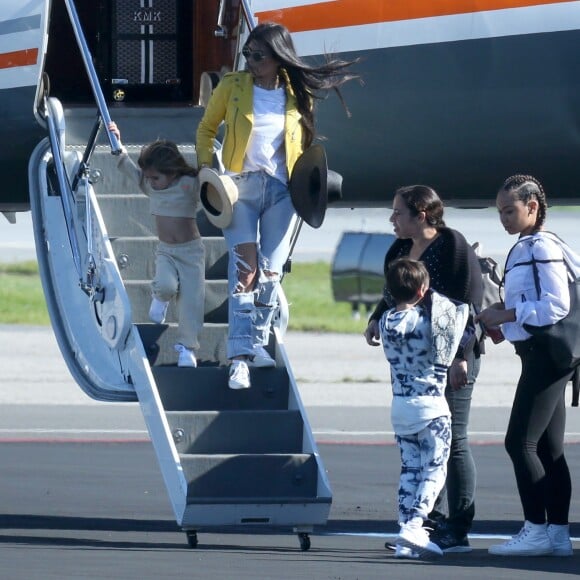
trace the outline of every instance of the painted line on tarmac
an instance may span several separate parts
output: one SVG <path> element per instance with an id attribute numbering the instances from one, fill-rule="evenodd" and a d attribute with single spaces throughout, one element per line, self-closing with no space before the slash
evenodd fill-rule
<path id="1" fill-rule="evenodd" d="M 88 434 L 109 434 L 132 435 L 148 435 L 147 430 L 115 429 L 56 429 L 34 428 L 8 429 L 0 429 L 0 435 L 5 434 L 79 434 L 83 435 Z"/>
<path id="2" fill-rule="evenodd" d="M 317 430 L 313 430 L 313 434 L 322 436 L 333 435 L 346 435 L 354 437 L 377 436 L 383 436 L 394 437 L 394 431 L 350 431 L 334 429 L 329 429 Z M 500 437 L 505 437 L 505 431 L 469 431 L 469 437 L 491 437 L 495 436 Z M 580 432 L 566 432 L 565 437 L 576 439 L 580 438 Z"/>
<path id="3" fill-rule="evenodd" d="M 32 440 L 50 442 L 70 441 L 74 438 L 79 441 L 91 442 L 122 441 L 150 441 L 149 432 L 143 429 L 109 429 L 97 428 L 93 429 L 33 428 L 0 428 L 0 443 Z M 360 430 L 314 429 L 313 434 L 318 444 L 335 445 L 345 444 L 364 445 L 394 445 L 394 432 L 384 430 Z M 502 431 L 473 431 L 469 433 L 472 445 L 498 444 L 503 442 L 506 433 Z M 570 444 L 580 443 L 580 431 L 565 434 L 565 443 Z"/>
<path id="4" fill-rule="evenodd" d="M 395 533 L 359 532 L 328 532 L 320 531 L 315 534 L 319 536 L 346 536 L 363 537 L 395 540 L 399 535 Z M 486 534 L 474 533 L 468 535 L 468 540 L 510 540 L 514 535 L 498 534 Z M 580 542 L 580 537 L 571 537 L 571 542 Z"/>

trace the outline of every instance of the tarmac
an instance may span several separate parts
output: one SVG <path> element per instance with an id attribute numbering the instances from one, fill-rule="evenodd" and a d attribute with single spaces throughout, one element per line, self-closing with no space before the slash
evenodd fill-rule
<path id="1" fill-rule="evenodd" d="M 11 440 L 40 435 L 57 437 L 143 439 L 148 435 L 137 403 L 104 403 L 92 400 L 78 387 L 70 375 L 50 327 L 0 325 L 0 440 Z M 388 367 L 381 348 L 367 346 L 363 335 L 287 332 L 284 341 L 295 377 L 316 438 L 319 442 L 393 443 L 389 412 L 391 399 Z M 506 342 L 498 345 L 489 344 L 474 391 L 470 424 L 472 441 L 477 442 L 499 442 L 503 440 L 519 371 L 519 363 L 511 345 Z M 568 442 L 580 441 L 580 412 L 569 409 L 566 436 Z M 65 429 L 60 418 L 64 408 L 72 409 Z M 571 387 L 567 391 L 568 407 L 571 399 Z"/>
<path id="2" fill-rule="evenodd" d="M 368 347 L 362 335 L 287 332 L 284 341 L 300 393 L 333 489 L 333 503 L 329 521 L 312 532 L 312 549 L 302 552 L 291 530 L 238 528 L 201 530 L 198 549 L 189 549 L 183 533 L 176 524 L 138 404 L 104 404 L 86 397 L 70 376 L 50 327 L 0 325 L 0 461 L 3 467 L 0 482 L 0 576 L 1 580 L 126 579 L 213 578 L 364 580 L 389 577 L 406 580 L 428 575 L 430 580 L 507 578 L 514 580 L 577 577 L 580 569 L 580 505 L 574 483 L 570 519 L 576 554 L 571 558 L 501 558 L 488 555 L 487 548 L 519 531 L 522 516 L 511 464 L 502 445 L 519 370 L 518 360 L 509 344 L 489 345 L 474 392 L 469 435 L 478 472 L 476 519 L 469 539 L 474 551 L 466 554 L 447 554 L 439 561 L 400 561 L 382 546 L 395 537 L 399 458 L 390 427 L 390 374 L 381 348 Z M 327 244 L 313 244 L 315 232 L 307 229 L 299 259 L 331 259 L 335 242 L 347 223 L 354 228 L 362 226 L 349 219 L 341 225 L 331 220 L 327 226 Z M 580 473 L 580 410 L 567 408 L 566 453 L 572 474 Z M 0 236 L 0 262 L 34 259 L 34 246 L 25 230 L 22 242 L 12 235 L 7 242 Z M 473 228 L 492 229 L 473 220 Z M 494 241 L 482 243 L 492 250 Z"/>
<path id="3" fill-rule="evenodd" d="M 283 340 L 317 440 L 336 442 L 392 442 L 389 414 L 390 400 L 389 370 L 381 347 L 369 347 L 361 334 L 304 333 L 289 331 Z M 90 416 L 91 429 L 125 432 L 127 437 L 146 435 L 145 428 L 137 404 L 107 404 L 91 400 L 75 385 L 61 356 L 50 327 L 0 326 L 0 401 L 1 435 L 13 437 L 31 428 L 19 417 L 23 404 L 32 413 L 38 413 L 38 429 L 60 429 L 50 418 L 55 406 L 77 407 L 78 423 L 88 424 L 85 415 Z M 473 441 L 499 441 L 503 439 L 519 371 L 519 360 L 508 342 L 489 344 L 474 391 L 470 423 Z M 331 261 L 342 235 L 347 231 L 390 232 L 390 210 L 386 208 L 365 209 L 329 208 L 323 226 L 317 230 L 304 225 L 293 253 L 294 261 Z M 495 256 L 500 261 L 514 239 L 502 232 L 495 209 L 460 210 L 446 209 L 446 223 L 463 231 L 470 242 L 479 241 L 487 255 Z M 0 263 L 36 259 L 30 212 L 18 214 L 16 224 L 9 224 L 0 218 Z M 551 208 L 548 227 L 559 233 L 575 248 L 580 248 L 580 232 L 575 211 Z M 580 411 L 568 414 L 567 441 L 580 441 Z M 572 391 L 568 388 L 568 405 Z"/>

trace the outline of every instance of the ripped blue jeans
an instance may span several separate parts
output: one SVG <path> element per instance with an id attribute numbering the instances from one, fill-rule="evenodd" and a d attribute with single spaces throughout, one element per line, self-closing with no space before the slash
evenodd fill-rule
<path id="1" fill-rule="evenodd" d="M 229 299 L 228 304 L 229 326 L 227 349 L 227 358 L 243 355 L 253 356 L 255 346 L 262 346 L 268 343 L 271 322 L 277 306 L 277 296 L 283 267 L 289 255 L 291 239 L 296 216 L 287 185 L 262 171 L 244 173 L 231 176 L 238 188 L 238 201 L 234 204 L 232 222 L 223 231 L 229 254 Z M 238 271 L 244 264 L 236 250 L 237 246 L 246 243 L 257 243 L 258 272 L 256 284 L 251 292 L 240 292 L 238 286 Z M 274 274 L 266 277 L 265 271 Z"/>

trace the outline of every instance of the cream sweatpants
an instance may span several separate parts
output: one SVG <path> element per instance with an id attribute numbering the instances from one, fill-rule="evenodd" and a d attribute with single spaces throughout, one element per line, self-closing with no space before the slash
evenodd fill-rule
<path id="1" fill-rule="evenodd" d="M 203 326 L 204 318 L 205 284 L 205 251 L 202 239 L 198 238 L 182 244 L 170 244 L 159 242 L 156 252 L 156 267 L 155 276 L 151 285 L 153 294 L 159 301 L 168 302 L 175 297 L 178 311 L 178 325 L 177 342 L 192 350 L 199 350 L 199 335 Z"/>

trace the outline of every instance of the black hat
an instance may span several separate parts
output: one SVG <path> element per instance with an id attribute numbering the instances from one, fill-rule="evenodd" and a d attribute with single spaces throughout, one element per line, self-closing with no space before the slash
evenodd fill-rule
<path id="1" fill-rule="evenodd" d="M 305 150 L 295 163 L 290 180 L 290 190 L 292 202 L 297 213 L 307 224 L 314 228 L 319 228 L 323 223 L 328 202 L 329 194 L 329 186 L 332 190 L 331 195 L 340 198 L 341 176 L 335 172 L 328 172 L 326 153 L 324 147 L 318 143 Z"/>

